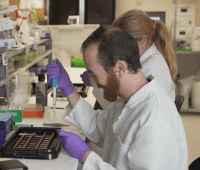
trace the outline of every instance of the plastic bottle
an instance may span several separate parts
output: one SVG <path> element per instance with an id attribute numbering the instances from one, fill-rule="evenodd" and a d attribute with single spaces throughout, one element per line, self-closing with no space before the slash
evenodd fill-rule
<path id="1" fill-rule="evenodd" d="M 20 16 L 18 11 L 16 10 L 15 9 L 17 23 L 16 29 L 18 32 L 19 28 L 20 24 L 21 25 L 22 20 L 21 16 Z"/>
<path id="2" fill-rule="evenodd" d="M 192 107 L 196 108 L 200 108 L 200 79 L 194 79 L 192 86 L 191 99 L 191 101 Z"/>
<path id="3" fill-rule="evenodd" d="M 44 112 L 44 106 L 47 106 L 47 97 L 46 86 L 44 80 L 45 80 L 45 76 L 44 74 L 40 74 L 39 76 L 38 74 L 38 83 L 37 83 L 35 88 L 37 89 L 35 89 L 36 93 L 36 104 L 42 104 L 43 108 L 43 114 Z"/>
<path id="4" fill-rule="evenodd" d="M 27 23 L 27 17 L 23 17 L 26 15 L 24 13 L 22 20 L 23 18 L 22 24 L 21 24 L 19 32 L 20 32 L 20 36 L 22 41 L 22 43 L 28 43 L 29 42 L 30 32 L 30 28 Z"/>

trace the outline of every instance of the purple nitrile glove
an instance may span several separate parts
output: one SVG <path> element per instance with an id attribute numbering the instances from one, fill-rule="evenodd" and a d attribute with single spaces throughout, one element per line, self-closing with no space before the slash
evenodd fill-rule
<path id="1" fill-rule="evenodd" d="M 85 86 L 91 86 L 90 79 L 90 72 L 89 74 L 86 70 L 83 74 L 82 73 L 80 77 L 82 78 L 82 82 L 83 81 Z"/>
<path id="2" fill-rule="evenodd" d="M 5 138 L 6 140 L 7 130 L 0 130 L 0 150 L 2 146 L 6 141 Z"/>
<path id="3" fill-rule="evenodd" d="M 59 129 L 58 128 L 57 132 L 59 136 L 58 138 L 59 142 L 60 142 L 67 153 L 71 156 L 78 159 L 80 162 L 81 163 L 82 163 L 82 159 L 86 152 L 90 150 L 91 150 L 87 144 L 76 134 L 71 132 L 66 132 Z"/>
<path id="4" fill-rule="evenodd" d="M 73 93 L 75 87 L 74 86 L 70 80 L 68 73 L 66 71 L 58 59 L 56 59 L 56 64 L 50 64 L 46 66 L 47 71 L 47 75 L 48 81 L 47 83 L 51 86 L 52 86 L 52 81 L 50 81 L 54 78 L 58 78 L 58 89 L 62 90 L 63 94 L 63 96 L 67 96 L 71 94 L 72 93 Z M 57 68 L 58 66 L 59 70 Z"/>

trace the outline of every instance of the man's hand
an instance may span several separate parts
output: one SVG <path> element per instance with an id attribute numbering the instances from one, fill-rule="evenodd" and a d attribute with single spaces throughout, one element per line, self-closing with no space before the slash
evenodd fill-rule
<path id="1" fill-rule="evenodd" d="M 89 153 L 86 152 L 91 150 L 87 144 L 77 135 L 75 133 L 62 131 L 63 130 L 58 129 L 57 132 L 59 136 L 58 138 L 59 142 L 60 142 L 67 153 L 73 157 L 76 158 L 82 163 L 82 158 L 84 157 L 83 161 L 84 160 L 85 161 Z M 85 158 L 84 156 L 85 154 Z"/>
<path id="2" fill-rule="evenodd" d="M 56 59 L 56 64 L 50 64 L 46 66 L 47 71 L 48 83 L 50 85 L 52 85 L 52 81 L 50 81 L 54 78 L 58 78 L 58 89 L 61 89 L 63 93 L 63 96 L 67 96 L 74 92 L 74 88 L 75 88 L 71 81 L 70 80 L 68 73 L 66 71 L 58 59 Z M 58 66 L 59 70 L 57 68 Z"/>

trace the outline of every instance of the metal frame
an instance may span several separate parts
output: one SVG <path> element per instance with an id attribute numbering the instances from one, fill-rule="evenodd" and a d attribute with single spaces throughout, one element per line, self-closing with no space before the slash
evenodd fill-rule
<path id="1" fill-rule="evenodd" d="M 49 19 L 50 21 L 49 14 L 49 4 L 50 6 L 49 0 L 47 0 L 47 25 L 49 25 Z"/>
<path id="2" fill-rule="evenodd" d="M 176 43 L 176 30 L 177 16 L 177 0 L 174 0 L 175 8 L 175 14 L 174 27 L 174 38 L 173 43 L 174 49 L 175 51 Z"/>
<path id="3" fill-rule="evenodd" d="M 79 0 L 79 12 L 80 20 L 80 24 L 84 24 L 85 23 L 84 18 L 85 20 L 85 0 Z"/>

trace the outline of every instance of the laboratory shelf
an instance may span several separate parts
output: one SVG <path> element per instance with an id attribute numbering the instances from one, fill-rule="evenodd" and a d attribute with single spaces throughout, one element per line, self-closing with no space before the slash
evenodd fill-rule
<path id="1" fill-rule="evenodd" d="M 200 54 L 200 51 L 175 51 L 176 54 Z"/>
<path id="2" fill-rule="evenodd" d="M 186 109 L 181 109 L 180 112 L 188 112 L 186 113 L 191 112 L 200 112 L 200 108 L 190 108 Z"/>
<path id="3" fill-rule="evenodd" d="M 45 57 L 52 53 L 52 49 L 49 50 L 44 54 L 38 57 L 31 62 L 25 65 L 26 66 L 22 67 L 26 69 L 32 66 L 38 62 Z"/>
<path id="4" fill-rule="evenodd" d="M 49 50 L 44 54 L 38 57 L 29 63 L 22 67 L 23 68 L 27 69 L 35 64 L 47 56 L 52 53 L 52 49 Z M 10 79 L 15 76 L 18 72 L 18 70 L 12 73 L 13 74 L 8 75 L 8 79 Z M 0 82 L 0 87 L 6 83 L 6 78 L 1 81 Z"/>
<path id="5" fill-rule="evenodd" d="M 25 46 L 21 48 L 16 51 L 10 52 L 7 53 L 7 59 L 14 56 L 19 54 L 23 52 L 25 52 Z M 40 40 L 36 42 L 36 45 L 39 45 L 49 40 L 50 39 L 42 39 L 44 40 Z M 33 44 L 29 45 L 28 46 L 29 49 L 33 48 Z"/>

